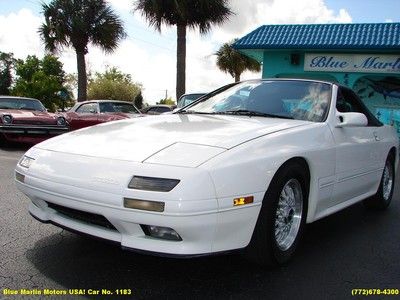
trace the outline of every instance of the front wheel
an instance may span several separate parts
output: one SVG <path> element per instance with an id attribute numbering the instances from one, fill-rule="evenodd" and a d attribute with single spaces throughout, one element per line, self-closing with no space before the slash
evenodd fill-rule
<path id="1" fill-rule="evenodd" d="M 277 210 L 275 216 L 275 224 L 274 235 L 277 246 L 280 250 L 285 251 L 289 249 L 294 243 L 298 235 L 303 215 L 303 195 L 301 183 L 296 178 L 292 178 L 283 187 L 279 197 Z"/>
<path id="2" fill-rule="evenodd" d="M 380 185 L 376 194 L 368 199 L 364 200 L 364 204 L 367 208 L 372 209 L 384 210 L 390 205 L 392 198 L 394 189 L 395 179 L 395 169 L 394 165 L 395 161 L 395 158 L 393 154 L 389 154 L 389 155 L 385 163 L 385 166 L 382 175 Z"/>
<path id="3" fill-rule="evenodd" d="M 309 180 L 304 171 L 304 167 L 301 163 L 294 162 L 282 167 L 277 173 L 271 183 L 264 197 L 262 206 L 252 238 L 249 245 L 245 251 L 246 257 L 255 262 L 261 264 L 271 266 L 282 264 L 288 261 L 293 255 L 296 249 L 304 228 L 306 217 Z"/>
<path id="4" fill-rule="evenodd" d="M 5 144 L 5 138 L 1 132 L 0 134 L 0 147 L 4 146 Z"/>

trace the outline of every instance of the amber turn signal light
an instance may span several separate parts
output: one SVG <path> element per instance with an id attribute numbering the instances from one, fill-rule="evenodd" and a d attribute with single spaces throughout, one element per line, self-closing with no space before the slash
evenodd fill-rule
<path id="1" fill-rule="evenodd" d="M 245 197 L 235 198 L 233 201 L 233 206 L 237 206 L 253 203 L 254 201 L 254 197 L 252 196 L 249 196 Z"/>

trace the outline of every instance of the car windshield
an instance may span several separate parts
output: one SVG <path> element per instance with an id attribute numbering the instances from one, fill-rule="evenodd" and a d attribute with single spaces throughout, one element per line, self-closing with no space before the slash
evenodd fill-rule
<path id="1" fill-rule="evenodd" d="M 0 100 L 0 109 L 18 109 L 39 111 L 43 111 L 47 110 L 45 108 L 39 100 L 32 99 L 14 98 L 3 98 L 1 99 Z"/>
<path id="2" fill-rule="evenodd" d="M 198 93 L 196 94 L 189 94 L 182 96 L 178 103 L 177 107 L 180 108 L 181 108 L 188 105 L 192 103 L 199 98 L 204 95 L 206 94 L 202 93 Z"/>
<path id="3" fill-rule="evenodd" d="M 331 85 L 327 83 L 309 81 L 293 80 L 262 80 L 244 82 L 237 84 L 193 105 L 177 113 L 221 114 L 284 118 L 317 122 L 323 122 L 326 118 L 330 101 L 331 93 Z"/>
<path id="4" fill-rule="evenodd" d="M 133 104 L 117 102 L 100 102 L 99 105 L 100 109 L 100 113 L 114 113 L 118 112 L 130 114 L 138 114 L 140 113 Z"/>

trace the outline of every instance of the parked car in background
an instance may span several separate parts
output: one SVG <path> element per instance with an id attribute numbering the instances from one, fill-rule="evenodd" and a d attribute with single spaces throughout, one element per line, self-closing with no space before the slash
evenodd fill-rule
<path id="1" fill-rule="evenodd" d="M 199 256 L 241 249 L 249 259 L 265 265 L 284 264 L 294 255 L 306 225 L 361 201 L 370 209 L 386 209 L 392 200 L 399 157 L 399 140 L 394 127 L 383 125 L 366 107 L 352 90 L 334 83 L 314 80 L 292 79 L 268 79 L 238 82 L 211 93 L 198 102 L 172 114 L 151 118 L 124 121 L 86 129 L 46 141 L 28 151 L 16 167 L 16 182 L 19 189 L 32 199 L 28 210 L 37 220 L 119 243 L 125 248 L 170 256 Z"/>
<path id="2" fill-rule="evenodd" d="M 178 109 L 188 105 L 192 103 L 199 98 L 205 95 L 207 93 L 187 93 L 189 94 L 185 94 L 180 97 L 177 103 L 177 107 Z"/>
<path id="3" fill-rule="evenodd" d="M 165 113 L 172 112 L 176 107 L 177 106 L 164 105 L 160 104 L 158 105 L 154 105 L 143 108 L 141 111 L 143 114 L 152 115 L 157 115 Z"/>
<path id="4" fill-rule="evenodd" d="M 102 123 L 118 120 L 144 116 L 142 114 L 131 102 L 114 100 L 89 100 L 91 101 L 80 102 L 73 106 L 73 107 L 63 114 L 69 124 L 71 130 L 74 130 Z"/>
<path id="5" fill-rule="evenodd" d="M 68 131 L 69 127 L 64 117 L 53 113 L 49 113 L 39 100 L 30 98 L 6 96 L 0 96 L 0 143 L 6 143 L 13 142 L 31 144 L 35 144 L 49 138 Z"/>

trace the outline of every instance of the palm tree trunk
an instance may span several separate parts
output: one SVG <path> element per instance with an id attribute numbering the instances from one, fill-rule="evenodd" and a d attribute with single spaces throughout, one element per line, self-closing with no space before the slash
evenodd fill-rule
<path id="1" fill-rule="evenodd" d="M 87 99 L 87 76 L 86 71 L 85 56 L 85 52 L 83 51 L 76 50 L 77 60 L 78 81 L 78 96 L 77 101 L 79 102 L 88 100 Z"/>
<path id="2" fill-rule="evenodd" d="M 235 76 L 235 82 L 239 82 L 240 80 L 241 73 L 240 75 L 240 73 L 236 73 Z"/>
<path id="3" fill-rule="evenodd" d="M 186 56 L 186 24 L 182 25 L 177 24 L 177 64 L 176 87 L 176 99 L 180 99 L 178 98 L 185 93 L 185 84 Z"/>

